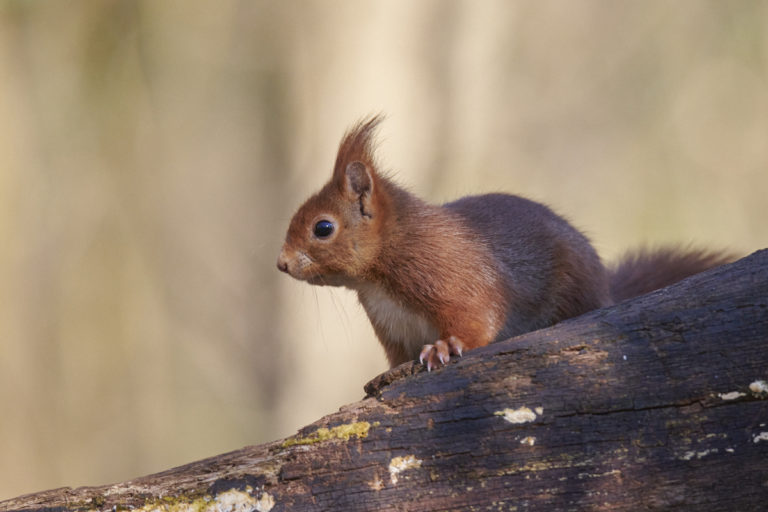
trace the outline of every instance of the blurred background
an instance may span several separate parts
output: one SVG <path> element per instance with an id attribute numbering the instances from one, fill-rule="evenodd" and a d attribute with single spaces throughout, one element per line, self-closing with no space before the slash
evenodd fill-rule
<path id="1" fill-rule="evenodd" d="M 350 291 L 308 286 L 279 273 L 274 265 L 290 216 L 303 199 L 327 180 L 343 130 L 365 114 L 385 112 L 380 148 L 381 161 L 417 194 L 435 203 L 482 191 L 510 191 L 548 203 L 588 233 L 607 261 L 632 245 L 689 241 L 748 253 L 768 243 L 768 1 L 417 1 L 42 1 L 0 0 L 0 499 L 53 487 L 106 484 L 154 472 L 215 454 L 291 435 L 300 427 L 363 397 L 362 384 L 388 367 L 366 319 Z"/>

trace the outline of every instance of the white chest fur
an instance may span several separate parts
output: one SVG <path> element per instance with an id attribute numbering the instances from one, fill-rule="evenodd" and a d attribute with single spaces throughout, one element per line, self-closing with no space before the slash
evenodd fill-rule
<path id="1" fill-rule="evenodd" d="M 420 349 L 424 344 L 433 343 L 438 339 L 438 329 L 422 315 L 414 311 L 393 298 L 380 287 L 375 285 L 366 285 L 358 289 L 358 296 L 361 304 L 368 315 L 378 335 L 385 338 L 390 343 L 398 344 L 407 347 L 410 351 Z"/>

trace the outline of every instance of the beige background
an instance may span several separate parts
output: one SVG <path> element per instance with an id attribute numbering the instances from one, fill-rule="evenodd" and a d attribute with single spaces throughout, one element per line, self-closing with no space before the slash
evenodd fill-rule
<path id="1" fill-rule="evenodd" d="M 303 198 L 327 180 L 339 138 L 347 126 L 367 113 L 384 112 L 381 158 L 415 193 L 437 202 L 480 191 L 510 191 L 547 202 L 588 233 L 607 260 L 637 243 L 692 242 L 748 252 L 768 244 L 768 2 L 760 1 L 347 1 L 0 1 L 0 499 L 50 487 L 104 484 L 156 471 L 218 453 L 292 434 L 298 427 L 363 396 L 362 384 L 387 366 L 362 312 L 348 292 L 311 287 L 276 272 L 275 261 L 289 217 Z"/>

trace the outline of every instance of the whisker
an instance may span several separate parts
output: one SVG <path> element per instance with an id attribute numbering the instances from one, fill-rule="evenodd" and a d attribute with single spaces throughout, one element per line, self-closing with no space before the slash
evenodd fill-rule
<path id="1" fill-rule="evenodd" d="M 351 342 L 351 337 L 350 324 L 349 317 L 344 307 L 340 303 L 336 295 L 335 290 L 332 289 L 330 295 L 331 301 L 335 309 L 341 320 L 341 324 L 343 329 L 346 340 L 348 346 Z"/>
<path id="2" fill-rule="evenodd" d="M 327 353 L 328 349 L 328 342 L 325 334 L 325 330 L 323 324 L 323 316 L 320 311 L 319 297 L 317 291 L 317 287 L 312 286 L 311 288 L 315 302 L 316 314 L 316 318 L 318 318 L 318 329 L 320 340 Z"/>

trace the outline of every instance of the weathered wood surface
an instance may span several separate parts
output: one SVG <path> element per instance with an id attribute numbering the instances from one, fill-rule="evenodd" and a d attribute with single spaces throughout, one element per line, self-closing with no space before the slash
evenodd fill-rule
<path id="1" fill-rule="evenodd" d="M 762 389 L 768 379 L 768 249 L 737 262 L 694 277 L 672 287 L 532 333 L 471 352 L 442 370 L 426 373 L 420 365 L 406 364 L 367 384 L 368 397 L 310 425 L 293 438 L 234 452 L 113 486 L 54 490 L 0 502 L 0 510 L 103 510 L 131 508 L 174 510 L 206 509 L 227 511 L 348 510 L 586 510 L 635 511 L 639 510 L 768 511 L 768 393 Z"/>

